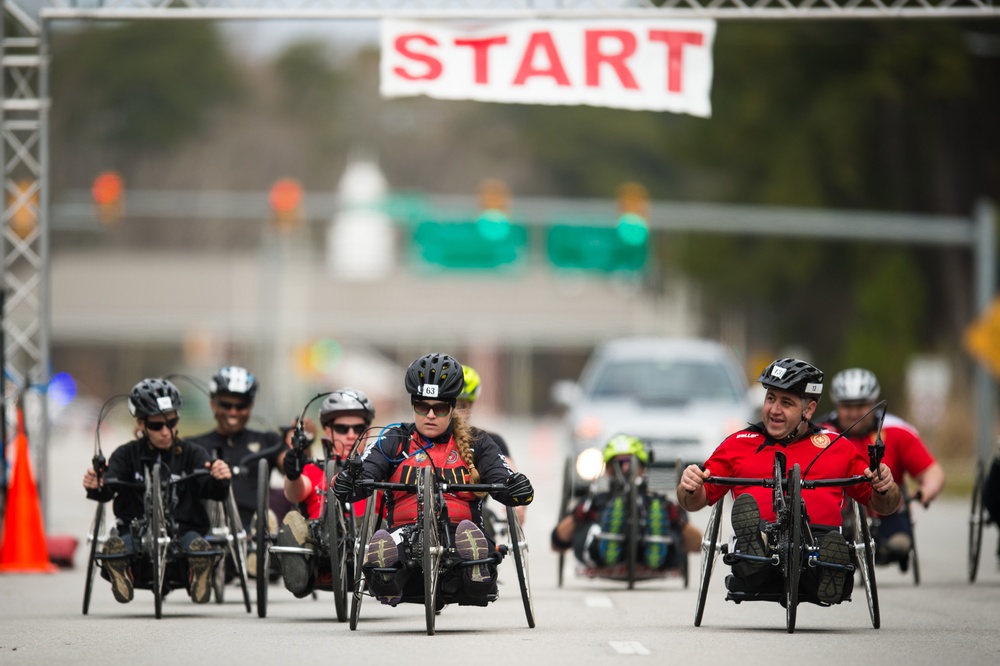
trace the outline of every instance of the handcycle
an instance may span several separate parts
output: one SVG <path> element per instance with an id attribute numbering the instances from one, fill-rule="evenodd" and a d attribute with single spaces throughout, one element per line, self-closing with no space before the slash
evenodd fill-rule
<path id="1" fill-rule="evenodd" d="M 98 546 L 117 533 L 117 528 L 106 529 L 106 502 L 99 502 L 89 538 L 90 544 L 88 567 L 84 593 L 83 614 L 88 614 L 95 574 L 104 569 L 108 561 L 118 559 L 130 559 L 134 588 L 153 590 L 155 617 L 161 619 L 163 598 L 170 590 L 187 588 L 186 569 L 180 565 L 190 556 L 183 549 L 179 541 L 178 527 L 173 514 L 177 499 L 176 492 L 178 485 L 209 473 L 203 469 L 175 476 L 158 461 L 146 472 L 144 482 L 127 481 L 105 477 L 103 484 L 123 490 L 142 488 L 144 492 L 144 516 L 135 519 L 127 526 L 135 549 L 133 554 L 108 554 L 98 551 Z M 198 557 L 210 557 L 214 568 L 225 553 L 220 548 L 198 552 Z M 95 470 L 102 471 L 99 462 L 95 457 Z"/>
<path id="2" fill-rule="evenodd" d="M 357 545 L 357 522 L 352 505 L 339 501 L 330 488 L 331 481 L 344 466 L 344 461 L 335 456 L 330 447 L 324 444 L 325 459 L 313 461 L 324 470 L 324 484 L 315 491 L 324 500 L 319 518 L 307 520 L 315 549 L 276 545 L 276 534 L 272 534 L 267 524 L 269 505 L 269 475 L 264 474 L 265 458 L 260 461 L 256 534 L 257 559 L 258 617 L 267 617 L 267 573 L 271 554 L 293 554 L 321 558 L 329 561 L 330 569 L 329 589 L 333 591 L 337 621 L 344 622 L 348 619 L 348 597 L 353 586 L 348 572 L 353 570 Z M 302 427 L 306 410 L 316 400 L 331 393 L 320 393 L 308 402 L 294 428 L 293 443 L 301 453 L 308 446 Z"/>
<path id="3" fill-rule="evenodd" d="M 848 542 L 854 564 L 841 565 L 819 561 L 817 545 L 805 515 L 802 490 L 826 487 L 843 487 L 868 482 L 868 478 L 862 475 L 844 478 L 804 480 L 798 463 L 786 474 L 785 455 L 776 451 L 772 478 L 710 477 L 705 483 L 727 486 L 760 486 L 772 489 L 772 500 L 776 521 L 768 526 L 767 539 L 770 555 L 760 556 L 730 551 L 728 544 L 719 544 L 725 496 L 714 505 L 703 539 L 701 573 L 694 625 L 701 626 L 715 556 L 721 552 L 724 563 L 732 565 L 742 560 L 758 562 L 780 567 L 783 578 L 783 591 L 779 593 L 763 593 L 727 592 L 726 599 L 738 603 L 755 600 L 778 601 L 786 608 L 786 631 L 793 634 L 795 627 L 801 576 L 806 567 L 821 567 L 851 573 L 858 569 L 864 586 L 871 620 L 874 629 L 880 628 L 880 616 L 874 568 L 874 545 L 862 507 L 852 501 L 853 529 Z M 878 469 L 878 463 L 873 456 L 872 467 Z"/>
<path id="4" fill-rule="evenodd" d="M 513 553 L 521 596 L 528 627 L 533 629 L 535 622 L 528 567 L 528 545 L 513 507 L 507 506 L 508 543 L 498 545 L 495 553 L 481 560 L 464 560 L 459 557 L 451 537 L 444 492 L 491 492 L 505 489 L 504 484 L 452 484 L 437 480 L 432 467 L 423 467 L 420 471 L 415 484 L 384 482 L 362 479 L 357 481 L 358 486 L 376 490 L 369 498 L 358 534 L 358 555 L 355 562 L 350 621 L 351 631 L 357 628 L 363 598 L 371 595 L 364 574 L 364 550 L 381 523 L 385 499 L 377 497 L 380 493 L 396 491 L 417 493 L 417 519 L 413 529 L 407 533 L 410 560 L 403 565 L 422 571 L 422 591 L 403 595 L 401 602 L 424 604 L 427 635 L 434 635 L 436 614 L 445 605 L 456 601 L 455 594 L 443 589 L 441 582 L 461 573 L 462 568 L 486 564 L 498 564 L 508 552 Z M 371 573 L 396 573 L 396 568 L 386 569 L 374 568 Z M 495 601 L 496 595 L 492 593 L 487 596 L 487 601 Z"/>
<path id="5" fill-rule="evenodd" d="M 623 542 L 625 558 L 621 564 L 610 566 L 588 566 L 577 564 L 576 574 L 590 578 L 606 578 L 619 581 L 627 581 L 628 589 L 634 589 L 636 582 L 680 576 L 686 589 L 689 584 L 688 558 L 681 542 L 671 534 L 659 536 L 644 535 L 647 517 L 644 509 L 640 509 L 640 498 L 649 498 L 649 481 L 646 475 L 638 475 L 639 460 L 633 454 L 625 471 L 620 465 L 614 465 L 609 483 L 609 491 L 612 496 L 623 496 L 628 509 L 623 532 L 619 534 L 600 534 L 598 538 Z M 653 569 L 640 562 L 640 552 L 644 543 L 662 543 L 680 555 L 679 566 L 663 569 Z M 567 458 L 564 468 L 561 503 L 557 524 L 572 512 L 580 499 L 574 497 L 576 486 L 573 458 Z M 599 489 L 599 480 L 604 477 L 603 468 L 589 484 L 582 501 L 587 502 L 591 501 Z M 559 552 L 557 574 L 558 586 L 562 588 L 566 552 Z M 681 461 L 676 461 L 674 466 L 675 476 L 681 471 Z"/>
<path id="6" fill-rule="evenodd" d="M 981 459 L 977 460 L 972 493 L 969 523 L 968 558 L 968 578 L 970 583 L 974 583 L 977 576 L 982 542 L 983 530 L 984 526 L 995 522 L 996 517 L 990 516 L 984 505 L 985 482 L 987 477 L 986 463 Z"/>
<path id="7" fill-rule="evenodd" d="M 895 563 L 899 566 L 902 573 L 911 572 L 914 580 L 914 585 L 920 585 L 920 570 L 916 542 L 915 523 L 911 506 L 913 502 L 922 503 L 922 494 L 918 491 L 911 496 L 904 486 L 899 485 L 903 496 L 901 511 L 907 523 L 911 540 L 910 546 L 905 555 L 902 559 L 881 562 L 876 556 L 876 566 L 885 566 Z M 878 544 L 880 540 L 879 533 L 881 526 L 881 517 L 866 510 L 862 511 L 866 518 L 873 541 Z M 845 531 L 854 529 L 854 513 L 850 504 L 845 504 L 845 509 L 843 513 L 843 523 Z"/>

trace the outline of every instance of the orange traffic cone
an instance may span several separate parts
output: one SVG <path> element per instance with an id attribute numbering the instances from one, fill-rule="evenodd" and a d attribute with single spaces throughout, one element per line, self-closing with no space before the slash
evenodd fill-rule
<path id="1" fill-rule="evenodd" d="M 18 430 L 16 438 L 16 460 L 8 492 L 3 538 L 0 548 L 0 573 L 49 573 L 59 570 L 49 560 L 36 484 L 30 468 L 28 441 L 24 428 L 23 411 L 18 407 Z"/>

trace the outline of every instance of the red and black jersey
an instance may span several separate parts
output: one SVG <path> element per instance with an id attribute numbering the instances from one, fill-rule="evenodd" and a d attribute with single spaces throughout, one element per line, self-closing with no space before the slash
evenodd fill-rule
<path id="1" fill-rule="evenodd" d="M 782 451 L 786 457 L 788 470 L 798 463 L 804 475 L 808 467 L 808 479 L 846 478 L 864 473 L 869 463 L 846 438 L 836 439 L 836 433 L 811 425 L 804 436 L 793 442 L 783 445 L 767 435 L 761 422 L 728 436 L 706 462 L 705 469 L 716 477 L 769 478 L 773 476 L 775 451 Z M 860 504 L 867 505 L 871 497 L 872 489 L 870 484 L 864 483 L 851 486 L 810 489 L 802 493 L 810 523 L 831 526 L 840 526 L 845 491 Z M 712 484 L 709 478 L 705 486 L 709 503 L 714 504 L 731 489 L 735 496 L 749 492 L 758 502 L 762 519 L 772 523 L 775 519 L 771 489 L 758 486 L 742 486 L 732 487 Z"/>

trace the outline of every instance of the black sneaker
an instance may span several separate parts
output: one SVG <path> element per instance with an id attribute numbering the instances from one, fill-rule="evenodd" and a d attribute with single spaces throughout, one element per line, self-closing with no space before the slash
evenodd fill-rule
<path id="1" fill-rule="evenodd" d="M 388 531 L 381 529 L 374 533 L 367 547 L 365 559 L 365 564 L 379 568 L 393 568 L 399 563 L 399 553 L 397 545 Z M 378 572 L 372 572 L 371 577 L 372 592 L 381 603 L 395 607 L 401 601 L 401 591 L 395 581 L 395 575 Z"/>
<path id="2" fill-rule="evenodd" d="M 211 595 L 211 576 L 213 569 L 213 556 L 197 556 L 196 553 L 211 551 L 212 547 L 204 538 L 198 537 L 192 541 L 189 547 L 188 561 L 190 584 L 190 596 L 195 603 L 202 604 L 209 602 Z"/>
<path id="3" fill-rule="evenodd" d="M 472 522 L 468 520 L 462 520 L 457 526 L 455 539 L 458 555 L 465 561 L 486 559 L 489 555 L 489 545 L 484 533 Z M 473 583 L 477 584 L 492 585 L 493 579 L 488 564 L 479 564 L 465 568 L 467 578 Z"/>
<path id="4" fill-rule="evenodd" d="M 755 498 L 747 492 L 738 496 L 735 500 L 731 515 L 733 528 L 736 536 L 735 552 L 761 557 L 766 556 L 766 548 L 760 530 L 760 512 Z M 743 577 L 749 576 L 767 566 L 767 562 L 744 560 L 740 559 L 732 567 L 733 573 L 738 576 Z"/>
<path id="5" fill-rule="evenodd" d="M 127 557 L 116 558 L 104 560 L 104 564 L 111 580 L 113 593 L 116 600 L 121 603 L 128 603 L 133 599 L 134 593 L 132 578 Z M 107 555 L 124 555 L 127 551 L 124 541 L 118 536 L 111 536 L 106 541 L 102 552 Z"/>
<path id="6" fill-rule="evenodd" d="M 298 598 L 308 595 L 310 591 L 310 566 L 306 555 L 294 553 L 278 553 L 285 586 L 290 592 Z M 283 547 L 308 548 L 312 550 L 309 527 L 305 518 L 297 511 L 288 511 L 283 520 L 283 527 L 278 533 L 275 545 Z"/>
<path id="7" fill-rule="evenodd" d="M 850 549 L 844 537 L 838 532 L 829 532 L 821 540 L 818 553 L 818 561 L 845 566 L 850 564 Z M 817 594 L 819 601 L 831 604 L 838 603 L 842 600 L 847 571 L 830 569 L 825 567 L 821 569 Z"/>

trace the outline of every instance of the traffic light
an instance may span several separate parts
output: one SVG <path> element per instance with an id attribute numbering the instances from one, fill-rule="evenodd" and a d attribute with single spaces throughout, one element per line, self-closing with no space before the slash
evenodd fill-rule
<path id="1" fill-rule="evenodd" d="M 556 268 L 609 273 L 618 272 L 636 272 L 642 270 L 646 263 L 647 255 L 649 200 L 646 188 L 636 183 L 624 183 L 618 189 L 619 217 L 613 223 L 583 225 L 570 221 L 554 224 L 549 230 L 547 236 L 547 254 L 550 261 Z"/>
<path id="2" fill-rule="evenodd" d="M 303 190 L 298 181 L 290 178 L 283 178 L 275 182 L 272 186 L 269 193 L 269 204 L 272 211 L 272 221 L 278 231 L 283 232 L 291 232 L 300 226 L 302 222 L 302 210 Z"/>
<path id="3" fill-rule="evenodd" d="M 7 207 L 13 209 L 10 215 L 10 227 L 17 237 L 23 240 L 35 231 L 37 225 L 39 201 L 38 190 L 41 181 L 19 180 L 14 183 L 17 192 L 7 192 Z"/>
<path id="4" fill-rule="evenodd" d="M 103 225 L 110 226 L 118 223 L 124 212 L 125 187 L 123 179 L 118 172 L 110 170 L 100 173 L 94 180 L 92 186 L 92 194 L 96 207 L 98 221 Z"/>

